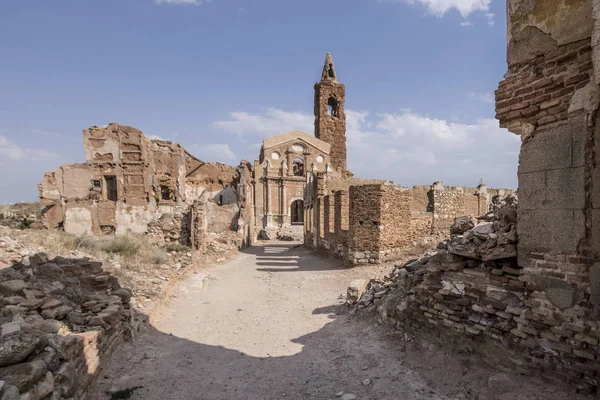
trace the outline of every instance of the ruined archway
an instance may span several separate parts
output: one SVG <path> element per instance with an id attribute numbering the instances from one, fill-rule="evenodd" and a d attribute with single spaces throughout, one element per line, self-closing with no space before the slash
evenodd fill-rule
<path id="1" fill-rule="evenodd" d="M 304 201 L 302 200 L 295 200 L 291 203 L 290 212 L 290 218 L 291 224 L 296 225 L 303 225 L 304 223 Z"/>

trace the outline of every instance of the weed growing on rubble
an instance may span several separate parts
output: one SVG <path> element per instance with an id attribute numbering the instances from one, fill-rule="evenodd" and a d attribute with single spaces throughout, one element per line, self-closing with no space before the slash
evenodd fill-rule
<path id="1" fill-rule="evenodd" d="M 23 231 L 11 230 L 11 236 L 42 247 L 50 254 L 62 254 L 74 251 L 80 251 L 88 254 L 104 262 L 118 262 L 123 269 L 137 271 L 166 263 L 168 259 L 167 250 L 151 244 L 144 240 L 144 236 L 136 235 L 120 235 L 99 237 L 91 236 L 79 236 L 59 231 Z"/>
<path id="2" fill-rule="evenodd" d="M 183 245 L 177 242 L 171 242 L 166 244 L 163 247 L 164 250 L 168 252 L 179 252 L 177 253 L 190 252 L 191 250 L 190 246 Z"/>

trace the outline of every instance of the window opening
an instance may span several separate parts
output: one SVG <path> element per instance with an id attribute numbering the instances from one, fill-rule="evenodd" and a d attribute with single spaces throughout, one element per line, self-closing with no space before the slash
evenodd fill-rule
<path id="1" fill-rule="evenodd" d="M 290 216 L 291 214 L 291 223 L 293 224 L 297 224 L 299 225 L 304 223 L 304 204 L 303 200 L 296 200 L 292 202 Z"/>
<path id="2" fill-rule="evenodd" d="M 172 200 L 172 193 L 171 189 L 167 186 L 163 185 L 161 185 L 161 200 L 168 201 L 168 200 Z"/>
<path id="3" fill-rule="evenodd" d="M 327 110 L 328 108 L 328 114 L 333 117 L 337 118 L 339 115 L 339 104 L 337 100 L 333 97 L 330 97 L 328 101 Z"/>
<path id="4" fill-rule="evenodd" d="M 304 171 L 305 173 L 304 166 L 304 161 L 300 158 L 295 158 L 293 162 L 293 175 L 296 176 L 304 176 Z"/>
<path id="5" fill-rule="evenodd" d="M 335 78 L 335 73 L 333 68 L 333 64 L 330 63 L 328 66 L 328 68 L 327 73 L 330 78 Z"/>
<path id="6" fill-rule="evenodd" d="M 118 199 L 117 185 L 116 176 L 105 176 L 104 178 L 106 183 L 107 195 L 107 199 L 111 201 L 117 201 Z"/>

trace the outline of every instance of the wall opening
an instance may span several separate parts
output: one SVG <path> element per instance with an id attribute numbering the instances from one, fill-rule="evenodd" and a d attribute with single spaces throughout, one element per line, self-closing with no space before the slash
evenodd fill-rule
<path id="1" fill-rule="evenodd" d="M 293 161 L 293 175 L 296 176 L 304 176 L 305 171 L 304 167 L 304 163 L 303 159 L 296 157 Z"/>
<path id="2" fill-rule="evenodd" d="M 330 63 L 328 66 L 327 75 L 331 78 L 335 78 L 335 72 L 333 66 L 334 65 Z"/>
<path id="3" fill-rule="evenodd" d="M 167 186 L 163 185 L 162 184 L 160 188 L 161 192 L 161 200 L 166 201 L 172 200 L 172 193 L 171 189 Z"/>
<path id="4" fill-rule="evenodd" d="M 117 185 L 116 176 L 104 176 L 104 178 L 106 185 L 106 194 L 107 200 L 112 201 L 117 201 L 118 199 Z"/>
<path id="5" fill-rule="evenodd" d="M 329 115 L 336 118 L 339 116 L 339 103 L 334 97 L 330 97 L 328 100 L 328 104 L 327 106 Z"/>
<path id="6" fill-rule="evenodd" d="M 304 224 L 304 204 L 303 200 L 296 200 L 292 202 L 291 207 L 290 213 L 291 217 L 291 223 L 296 225 L 300 225 Z"/>

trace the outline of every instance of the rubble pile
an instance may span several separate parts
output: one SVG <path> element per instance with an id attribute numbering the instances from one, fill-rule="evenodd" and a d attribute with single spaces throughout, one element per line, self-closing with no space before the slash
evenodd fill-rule
<path id="1" fill-rule="evenodd" d="M 347 299 L 359 309 L 375 305 L 376 300 L 380 299 L 393 289 L 398 288 L 400 282 L 405 289 L 407 282 L 409 288 L 423 281 L 427 273 L 439 274 L 440 271 L 449 271 L 460 272 L 476 276 L 485 274 L 484 270 L 495 276 L 502 276 L 506 274 L 514 279 L 518 278 L 516 259 L 516 202 L 515 197 L 511 195 L 509 200 L 504 203 L 504 207 L 499 207 L 478 219 L 470 217 L 457 217 L 450 229 L 451 233 L 450 238 L 440 242 L 435 250 L 425 253 L 421 258 L 397 265 L 393 272 L 380 280 L 372 280 L 360 291 L 360 282 L 354 282 L 349 287 Z M 506 272 L 514 272 L 513 276 Z"/>
<path id="2" fill-rule="evenodd" d="M 450 238 L 440 243 L 436 250 L 428 252 L 421 257 L 396 266 L 392 273 L 381 279 L 351 282 L 346 299 L 352 313 L 376 316 L 379 323 L 384 323 L 405 332 L 413 329 L 445 344 L 453 343 L 479 353 L 484 360 L 529 374 L 537 372 L 551 379 L 559 378 L 568 381 L 582 390 L 594 393 L 598 390 L 600 365 L 600 325 L 591 312 L 589 291 L 580 282 L 587 268 L 583 261 L 575 258 L 561 259 L 562 267 L 568 271 L 566 279 L 547 267 L 550 254 L 540 254 L 540 262 L 522 267 L 517 264 L 516 198 L 510 197 L 494 207 L 477 221 L 469 218 L 457 218 L 452 226 Z"/>
<path id="3" fill-rule="evenodd" d="M 132 291 L 120 286 L 116 278 L 103 270 L 102 263 L 86 257 L 77 259 L 60 257 L 49 259 L 45 252 L 22 256 L 27 252 L 17 242 L 0 237 L 0 248 L 4 254 L 13 253 L 14 265 L 0 269 L 0 398 L 4 400 L 22 399 L 33 400 L 48 398 L 56 399 L 81 397 L 93 379 L 101 363 L 121 341 L 133 335 L 141 321 L 134 313 L 130 303 Z"/>

